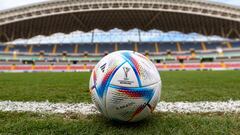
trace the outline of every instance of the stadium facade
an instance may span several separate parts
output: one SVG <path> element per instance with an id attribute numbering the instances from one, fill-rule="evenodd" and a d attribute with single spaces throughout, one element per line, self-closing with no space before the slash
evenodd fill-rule
<path id="1" fill-rule="evenodd" d="M 177 31 L 185 33 L 191 33 L 193 32 L 205 35 L 218 35 L 225 38 L 238 39 L 240 35 L 240 8 L 207 1 L 189 0 L 57 0 L 21 7 L 0 12 L 0 41 L 5 42 L 12 41 L 19 38 L 30 38 L 39 35 L 49 35 L 60 32 L 64 33 L 68 33 L 79 30 L 88 32 L 97 28 L 103 30 L 107 31 L 114 28 L 119 28 L 125 30 L 136 28 L 147 31 L 153 29 L 158 29 L 166 32 L 171 31 Z M 240 42 L 237 40 L 226 40 L 228 41 L 194 42 L 127 42 L 105 43 L 84 43 L 64 44 L 60 43 L 54 44 L 22 44 L 18 45 L 10 44 L 6 44 L 0 45 L 0 71 L 82 71 L 91 70 L 96 63 L 105 55 L 111 52 L 119 50 L 133 50 L 144 54 L 157 64 L 158 70 L 213 70 L 240 69 Z"/>
<path id="2" fill-rule="evenodd" d="M 224 37 L 230 37 L 234 38 L 239 37 L 240 15 L 240 9 L 233 6 L 210 2 L 206 0 L 127 0 L 56 0 L 13 9 L 0 12 L 0 32 L 1 30 L 0 41 L 7 41 L 19 38 L 29 38 L 38 35 L 48 35 L 59 32 L 65 33 L 69 33 L 76 30 L 86 31 L 90 31 L 96 28 L 104 30 L 109 30 L 113 28 L 119 28 L 125 30 L 136 28 L 144 30 L 158 29 L 164 31 L 169 31 L 173 30 L 185 33 L 195 32 L 207 35 L 220 35 Z"/>

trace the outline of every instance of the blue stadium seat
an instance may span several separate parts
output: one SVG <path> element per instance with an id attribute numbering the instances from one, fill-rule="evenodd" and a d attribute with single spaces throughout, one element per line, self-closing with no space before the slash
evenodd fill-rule
<path id="1" fill-rule="evenodd" d="M 95 46 L 96 48 L 95 44 L 80 44 L 78 49 L 78 53 L 82 53 L 86 52 L 91 53 L 95 53 Z"/>
<path id="2" fill-rule="evenodd" d="M 16 51 L 26 53 L 29 51 L 29 46 L 25 45 L 21 44 L 23 45 L 15 45 L 14 47 L 10 47 L 9 50 L 11 52 Z"/>
<path id="3" fill-rule="evenodd" d="M 155 53 L 156 52 L 155 43 L 140 43 L 138 46 L 138 52 L 143 53 L 147 52 L 146 51 Z"/>
<path id="4" fill-rule="evenodd" d="M 5 46 L 6 45 L 0 44 L 0 52 L 4 52 Z"/>
<path id="5" fill-rule="evenodd" d="M 233 42 L 231 43 L 233 48 L 240 48 L 240 42 Z"/>
<path id="6" fill-rule="evenodd" d="M 159 51 L 162 52 L 166 52 L 168 50 L 173 51 L 177 51 L 177 48 L 176 43 L 166 42 L 161 42 L 163 43 L 159 43 Z"/>
<path id="7" fill-rule="evenodd" d="M 110 53 L 115 51 L 115 44 L 113 43 L 100 43 L 98 44 L 99 46 L 99 53 L 103 53 L 107 52 Z"/>
<path id="8" fill-rule="evenodd" d="M 52 53 L 53 47 L 55 45 L 51 44 L 52 45 L 48 44 L 43 44 L 39 45 L 33 45 L 33 52 L 39 52 L 44 51 L 46 53 Z"/>
<path id="9" fill-rule="evenodd" d="M 118 50 L 130 50 L 134 51 L 134 43 L 119 43 L 118 46 Z"/>
<path id="10" fill-rule="evenodd" d="M 184 42 L 179 44 L 181 44 L 181 47 L 182 51 L 190 51 L 191 49 L 198 50 L 202 50 L 201 43 L 199 42 Z"/>
<path id="11" fill-rule="evenodd" d="M 221 42 L 206 42 L 206 48 L 209 49 L 215 49 L 219 47 L 225 48 L 228 47 Z"/>
<path id="12" fill-rule="evenodd" d="M 57 51 L 55 52 L 60 53 L 66 52 L 69 53 L 74 53 L 75 44 L 59 44 L 61 45 L 57 45 Z"/>

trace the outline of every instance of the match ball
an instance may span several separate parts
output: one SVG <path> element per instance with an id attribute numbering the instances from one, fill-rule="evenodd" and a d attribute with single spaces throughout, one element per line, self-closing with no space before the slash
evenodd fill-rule
<path id="1" fill-rule="evenodd" d="M 136 122 L 142 120 L 152 114 L 160 99 L 161 87 L 161 79 L 158 71 L 154 64 L 146 57 L 139 53 L 131 51 L 117 51 L 106 56 L 96 65 L 92 72 L 90 80 L 90 91 L 92 99 L 98 110 L 106 117 L 112 120 L 128 122 Z"/>

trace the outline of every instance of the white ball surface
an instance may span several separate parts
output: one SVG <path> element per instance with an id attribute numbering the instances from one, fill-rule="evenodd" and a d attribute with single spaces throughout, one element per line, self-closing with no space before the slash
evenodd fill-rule
<path id="1" fill-rule="evenodd" d="M 161 79 L 158 71 L 153 63 L 147 58 L 141 54 L 131 51 L 117 51 L 106 56 L 96 65 L 92 72 L 89 86 L 92 98 L 92 100 L 96 106 L 99 111 L 106 117 L 113 120 L 130 122 L 134 122 L 139 121 L 147 117 L 152 113 L 160 99 L 161 87 Z"/>

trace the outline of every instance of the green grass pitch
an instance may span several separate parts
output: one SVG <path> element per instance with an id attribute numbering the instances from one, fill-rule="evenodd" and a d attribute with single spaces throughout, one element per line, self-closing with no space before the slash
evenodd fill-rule
<path id="1" fill-rule="evenodd" d="M 205 135 L 214 134 L 240 134 L 240 114 L 188 114 L 158 113 L 148 119 L 138 123 L 131 124 L 121 123 L 117 123 L 107 120 L 100 115 L 84 116 L 76 114 L 54 115 L 45 114 L 0 112 L 0 134 L 192 134 L 207 134 Z M 43 101 L 76 103 L 83 102 L 91 102 L 88 88 L 88 84 L 90 73 L 0 73 L 0 100 L 3 101 L 7 100 L 16 101 Z M 213 72 L 207 71 L 202 72 L 198 71 L 187 71 L 185 72 L 161 72 L 162 81 L 163 85 L 161 99 L 163 101 L 171 102 L 180 101 L 188 101 L 192 102 L 197 101 L 217 101 L 240 100 L 240 71 L 217 71 Z"/>

